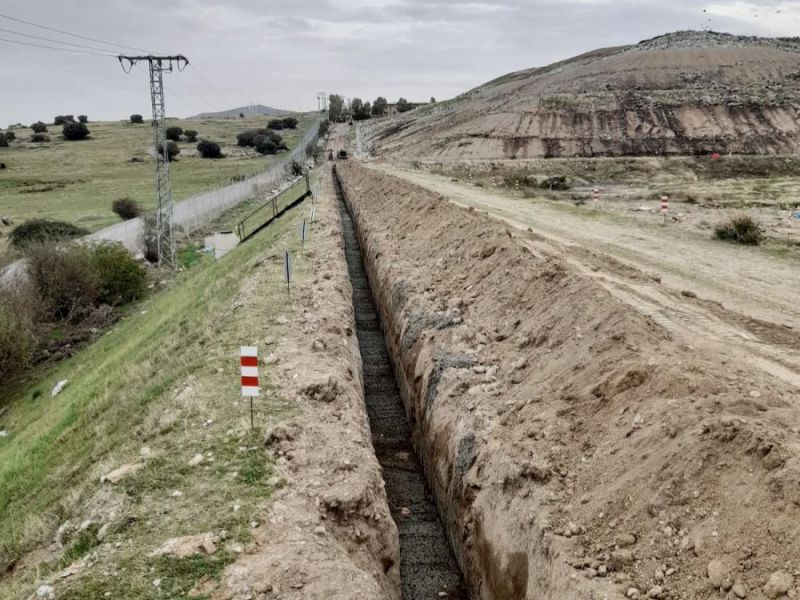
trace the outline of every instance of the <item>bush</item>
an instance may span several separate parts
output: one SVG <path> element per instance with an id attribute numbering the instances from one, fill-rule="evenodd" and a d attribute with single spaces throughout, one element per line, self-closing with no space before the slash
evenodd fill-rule
<path id="1" fill-rule="evenodd" d="M 6 138 L 10 143 L 10 141 L 14 141 L 16 138 L 16 133 L 12 131 L 8 131 L 4 133 Z"/>
<path id="2" fill-rule="evenodd" d="M 171 162 L 175 159 L 180 152 L 180 148 L 176 142 L 172 141 L 167 141 L 167 147 L 168 161 Z M 159 146 L 159 150 L 158 151 L 160 156 L 163 156 L 163 146 Z"/>
<path id="3" fill-rule="evenodd" d="M 69 122 L 74 122 L 74 115 L 59 115 L 54 118 L 54 125 L 58 126 L 63 125 Z"/>
<path id="4" fill-rule="evenodd" d="M 260 134 L 255 137 L 255 148 L 257 152 L 266 155 L 273 155 L 277 153 L 278 147 L 276 143 L 267 135 Z"/>
<path id="5" fill-rule="evenodd" d="M 43 133 L 34 133 L 31 137 L 31 142 L 38 143 L 49 142 L 50 138 L 47 134 Z"/>
<path id="6" fill-rule="evenodd" d="M 290 166 L 290 172 L 292 176 L 300 176 L 304 174 L 303 165 L 297 161 L 293 160 Z"/>
<path id="7" fill-rule="evenodd" d="M 171 141 L 178 142 L 183 134 L 183 129 L 180 127 L 174 126 L 166 128 L 166 138 Z"/>
<path id="8" fill-rule="evenodd" d="M 79 115 L 78 117 L 78 121 L 81 123 L 85 124 L 88 123 L 88 116 L 86 115 Z"/>
<path id="9" fill-rule="evenodd" d="M 763 231 L 757 221 L 748 215 L 736 215 L 730 220 L 716 226 L 714 231 L 716 238 L 724 241 L 728 241 L 744 245 L 758 245 L 763 241 L 764 237 Z"/>
<path id="10" fill-rule="evenodd" d="M 9 145 L 8 139 L 6 134 L 2 132 L 0 132 L 0 147 L 8 147 Z"/>
<path id="11" fill-rule="evenodd" d="M 30 126 L 31 130 L 35 133 L 42 133 L 47 132 L 47 126 L 44 122 L 39 121 L 35 123 L 34 123 Z"/>
<path id="12" fill-rule="evenodd" d="M 91 252 L 92 265 L 95 272 L 97 284 L 97 300 L 101 303 L 111 306 L 124 305 L 144 297 L 146 289 L 146 271 L 120 243 L 105 243 L 94 247 Z"/>
<path id="13" fill-rule="evenodd" d="M 143 255 L 146 261 L 152 264 L 157 264 L 159 259 L 158 252 L 158 235 L 156 214 L 151 212 L 144 215 L 143 220 L 142 241 Z"/>
<path id="14" fill-rule="evenodd" d="M 32 325 L 27 318 L 7 302 L 0 300 L 0 382 L 4 383 L 13 376 L 23 371 L 29 365 L 34 349 L 34 339 L 32 333 Z"/>
<path id="15" fill-rule="evenodd" d="M 64 123 L 62 132 L 64 137 L 66 140 L 75 141 L 83 140 L 89 135 L 90 131 L 87 126 L 83 123 L 72 121 Z"/>
<path id="16" fill-rule="evenodd" d="M 237 135 L 237 145 L 243 147 L 256 147 L 255 138 L 259 135 L 264 135 L 265 131 L 252 130 L 248 130 Z"/>
<path id="17" fill-rule="evenodd" d="M 28 271 L 46 308 L 46 313 L 49 318 L 69 322 L 77 322 L 89 316 L 94 310 L 98 294 L 98 278 L 92 264 L 92 258 L 90 248 L 75 244 L 60 249 L 56 244 L 32 244 L 26 248 L 26 255 Z"/>
<path id="18" fill-rule="evenodd" d="M 142 124 L 144 123 L 142 114 L 132 114 L 130 117 L 130 123 L 133 124 Z"/>
<path id="19" fill-rule="evenodd" d="M 273 119 L 268 122 L 268 129 L 275 130 L 280 130 L 284 129 L 284 120 L 282 119 Z"/>
<path id="20" fill-rule="evenodd" d="M 328 120 L 324 120 L 320 122 L 319 127 L 319 136 L 324 138 L 328 134 L 330 126 L 330 122 Z"/>
<path id="21" fill-rule="evenodd" d="M 220 146 L 218 143 L 208 140 L 203 140 L 197 144 L 197 149 L 203 158 L 209 158 L 214 159 L 223 158 Z"/>
<path id="22" fill-rule="evenodd" d="M 128 197 L 115 200 L 112 204 L 112 211 L 124 220 L 130 220 L 139 217 L 141 213 L 141 208 L 136 201 Z"/>
<path id="23" fill-rule="evenodd" d="M 289 129 L 296 129 L 298 125 L 298 119 L 293 117 L 287 117 L 282 120 L 284 128 Z"/>
<path id="24" fill-rule="evenodd" d="M 198 133 L 196 130 L 192 130 L 188 129 L 183 131 L 183 133 L 187 142 L 192 143 L 196 142 Z"/>
<path id="25" fill-rule="evenodd" d="M 15 228 L 8 237 L 10 245 L 17 248 L 23 248 L 31 244 L 38 244 L 68 240 L 88 234 L 88 231 L 67 222 L 44 219 L 33 219 L 23 223 Z"/>

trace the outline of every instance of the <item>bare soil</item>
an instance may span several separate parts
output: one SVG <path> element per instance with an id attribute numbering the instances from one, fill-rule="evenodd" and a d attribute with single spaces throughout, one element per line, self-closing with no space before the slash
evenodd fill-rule
<path id="1" fill-rule="evenodd" d="M 712 152 L 746 154 L 790 153 L 797 150 L 800 139 L 797 119 L 800 102 L 800 45 L 797 40 L 741 37 L 711 32 L 677 32 L 632 46 L 603 49 L 547 66 L 513 73 L 487 83 L 452 100 L 431 105 L 393 118 L 366 123 L 363 142 L 377 155 L 446 160 L 592 156 L 708 154 Z"/>
<path id="2" fill-rule="evenodd" d="M 419 172 L 402 174 L 426 184 L 432 191 L 351 163 L 338 167 L 350 201 L 416 442 L 474 599 L 654 598 L 781 597 L 794 594 L 800 547 L 793 533 L 800 510 L 800 434 L 796 401 L 800 373 L 797 330 L 784 328 L 798 319 L 793 265 L 730 248 L 737 268 L 720 272 L 709 247 L 681 238 L 670 244 L 660 228 L 631 231 L 599 220 L 591 235 L 576 231 L 575 218 L 472 188 Z M 478 205 L 523 229 L 514 229 L 471 208 L 454 206 L 445 199 Z M 721 307 L 703 296 L 715 288 L 734 300 Z M 641 256 L 648 269 L 615 258 L 620 251 Z M 760 320 L 740 308 L 757 308 L 759 296 L 769 317 Z M 655 269 L 655 254 L 665 255 L 668 268 Z M 543 225 L 528 233 L 529 218 Z"/>

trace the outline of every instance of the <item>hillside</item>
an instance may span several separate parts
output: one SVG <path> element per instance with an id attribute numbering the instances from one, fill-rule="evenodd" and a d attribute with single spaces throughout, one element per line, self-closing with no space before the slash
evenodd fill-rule
<path id="1" fill-rule="evenodd" d="M 375 153 L 449 159 L 495 159 L 506 158 L 724 153 L 770 154 L 795 152 L 800 144 L 800 132 L 797 121 L 800 104 L 800 39 L 741 37 L 712 32 L 676 32 L 628 46 L 597 50 L 542 68 L 529 69 L 501 77 L 451 100 L 365 126 L 364 141 Z"/>
<path id="2" fill-rule="evenodd" d="M 260 104 L 250 105 L 217 112 L 205 112 L 188 118 L 193 119 L 224 118 L 239 118 L 242 113 L 246 117 L 259 116 L 274 116 L 284 114 L 288 111 L 278 109 Z"/>

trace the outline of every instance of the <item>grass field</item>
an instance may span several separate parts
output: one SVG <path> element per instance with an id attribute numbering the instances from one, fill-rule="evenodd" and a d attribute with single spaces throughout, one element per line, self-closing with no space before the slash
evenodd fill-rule
<path id="1" fill-rule="evenodd" d="M 122 197 L 131 197 L 148 208 L 153 202 L 152 128 L 146 124 L 135 125 L 125 122 L 105 122 L 89 123 L 92 138 L 76 142 L 63 141 L 60 134 L 61 127 L 49 126 L 50 143 L 36 144 L 30 143 L 31 129 L 15 129 L 17 137 L 8 148 L 0 148 L 0 162 L 7 164 L 7 169 L 0 172 L 0 216 L 8 216 L 17 223 L 35 217 L 45 217 L 73 222 L 91 231 L 97 230 L 120 220 L 111 210 L 111 202 Z M 199 131 L 198 139 L 207 138 L 221 143 L 226 158 L 218 160 L 203 159 L 198 156 L 195 143 L 180 142 L 181 153 L 170 167 L 174 200 L 178 201 L 203 190 L 227 184 L 235 177 L 253 175 L 265 169 L 281 155 L 264 157 L 252 150 L 236 147 L 236 135 L 244 130 L 266 127 L 269 117 L 251 117 L 243 119 L 191 120 L 169 120 L 168 124 Z M 297 130 L 280 131 L 291 148 L 297 143 L 312 120 L 313 116 L 303 115 Z M 0 233 L 9 233 L 4 227 Z"/>
<path id="2" fill-rule="evenodd" d="M 104 551 L 81 577 L 59 584 L 59 598 L 135 597 L 140 598 L 183 597 L 201 577 L 216 577 L 233 556 L 225 549 L 211 557 L 181 560 L 147 555 L 170 537 L 226 530 L 229 545 L 248 542 L 252 520 L 257 518 L 277 481 L 263 449 L 263 431 L 250 432 L 247 405 L 239 402 L 238 346 L 249 343 L 267 349 L 267 339 L 279 337 L 282 325 L 276 322 L 286 306 L 280 259 L 283 249 L 298 249 L 297 225 L 307 209 L 298 207 L 218 262 L 205 255 L 165 290 L 145 302 L 94 345 L 56 367 L 15 388 L 0 390 L 0 408 L 9 407 L 1 422 L 10 435 L 0 439 L 0 591 L 0 598 L 18 598 L 39 579 L 92 552 L 99 543 L 94 534 L 103 522 L 111 524 Z M 62 556 L 43 549 L 20 562 L 12 579 L 1 575 L 6 567 L 36 546 L 51 541 L 57 527 L 68 520 L 96 519 L 96 525 L 71 540 Z M 262 428 L 292 410 L 274 389 L 256 402 L 256 421 Z M 99 484 L 100 476 L 124 463 L 144 462 L 144 468 L 115 487 Z M 301 286 L 306 269 L 301 256 L 296 254 L 295 278 Z M 70 383 L 54 398 L 49 395 L 54 384 L 64 378 Z M 187 462 L 199 453 L 206 457 L 203 466 L 191 467 Z M 162 583 L 158 589 L 149 583 L 158 577 Z M 103 576 L 104 569 L 114 571 L 115 577 Z M 262 375 L 269 381 L 268 367 Z"/>

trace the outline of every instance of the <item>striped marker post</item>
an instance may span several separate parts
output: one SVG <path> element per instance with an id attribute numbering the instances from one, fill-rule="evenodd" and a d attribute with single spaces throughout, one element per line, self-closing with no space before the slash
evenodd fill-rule
<path id="1" fill-rule="evenodd" d="M 596 207 L 599 200 L 600 192 L 599 188 L 594 188 L 592 192 L 592 199 L 594 203 Z"/>
<path id="2" fill-rule="evenodd" d="M 257 348 L 252 346 L 241 346 L 240 351 L 241 387 L 243 397 L 249 397 L 250 401 L 250 408 L 251 430 L 254 426 L 254 422 L 253 397 L 258 397 L 260 394 L 258 371 L 258 359 Z"/>
<path id="3" fill-rule="evenodd" d="M 661 204 L 660 209 L 663 215 L 664 221 L 664 226 L 668 225 L 667 224 L 667 215 L 669 208 L 669 201 L 668 196 L 664 195 L 661 199 Z"/>

